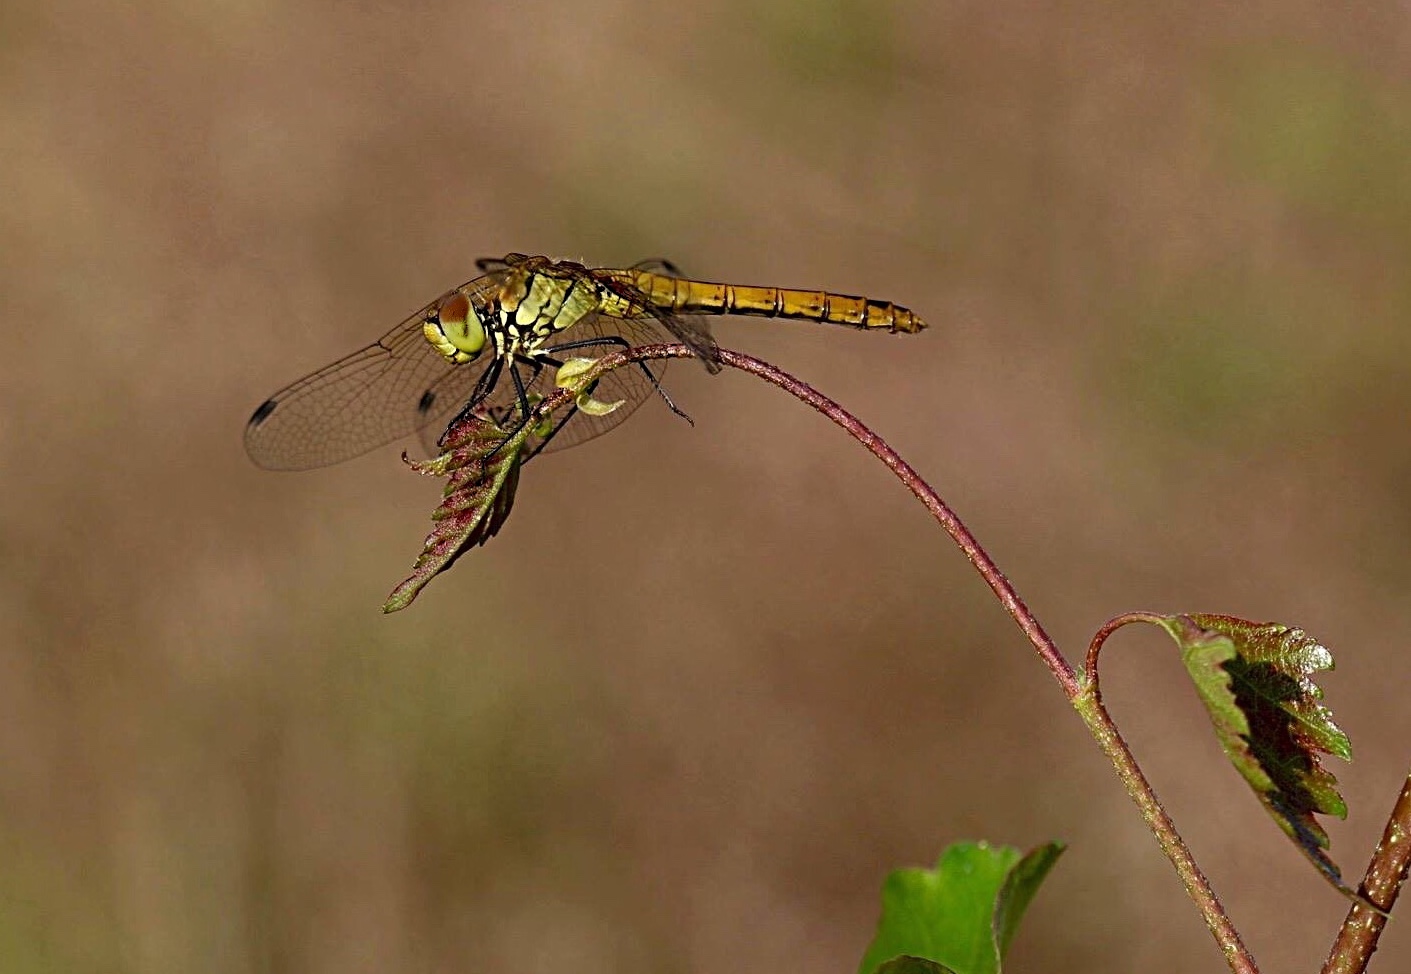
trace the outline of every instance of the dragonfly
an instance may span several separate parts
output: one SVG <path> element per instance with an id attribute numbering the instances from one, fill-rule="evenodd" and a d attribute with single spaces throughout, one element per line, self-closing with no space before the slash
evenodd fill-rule
<path id="1" fill-rule="evenodd" d="M 438 452 L 449 424 L 464 415 L 477 415 L 513 429 L 530 421 L 533 406 L 554 392 L 557 373 L 568 358 L 594 357 L 644 344 L 673 340 L 687 345 L 711 373 L 721 370 L 718 350 L 705 316 L 736 315 L 800 319 L 888 333 L 916 333 L 927 327 L 918 315 L 890 302 L 828 292 L 705 282 L 686 278 L 669 260 L 649 260 L 623 268 L 593 268 L 576 262 L 513 253 L 477 261 L 480 276 L 447 292 L 397 325 L 378 341 L 292 383 L 257 407 L 245 427 L 246 452 L 259 467 L 276 470 L 304 470 L 335 464 L 417 433 L 430 455 Z M 655 395 L 684 417 L 661 385 L 665 359 L 607 372 L 590 390 L 594 399 L 618 403 L 609 411 L 565 407 L 565 414 L 537 427 L 526 442 L 525 458 L 578 445 L 617 427 L 640 404 Z"/>

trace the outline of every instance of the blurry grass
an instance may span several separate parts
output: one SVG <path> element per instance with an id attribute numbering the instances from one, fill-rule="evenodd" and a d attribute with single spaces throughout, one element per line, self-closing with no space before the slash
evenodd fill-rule
<path id="1" fill-rule="evenodd" d="M 1152 290 L 1118 317 L 1131 325 L 1111 353 L 1099 348 L 1093 353 L 1108 394 L 1104 415 L 1128 416 L 1145 435 L 1177 433 L 1203 447 L 1226 446 L 1246 450 L 1259 441 L 1279 441 L 1298 430 L 1303 435 L 1327 420 L 1327 409 L 1343 373 L 1326 356 L 1316 353 L 1320 333 L 1334 335 L 1350 314 L 1334 289 L 1301 288 L 1284 279 L 1214 269 Z"/>
<path id="2" fill-rule="evenodd" d="M 674 249 L 699 236 L 701 225 L 708 225 L 719 204 L 701 160 L 709 156 L 701 142 L 708 135 L 676 118 L 660 118 L 658 127 L 671 130 L 654 146 L 609 136 L 574 140 L 546 175 L 550 186 L 543 191 L 550 196 L 548 238 L 574 242 L 581 249 L 566 255 L 595 265 L 616 262 L 630 263 L 648 256 L 659 256 L 669 241 Z"/>
<path id="3" fill-rule="evenodd" d="M 1333 218 L 1391 232 L 1403 248 L 1411 239 L 1411 148 L 1411 91 L 1365 74 L 1352 65 L 1305 49 L 1289 49 L 1232 58 L 1222 69 L 1216 87 L 1220 100 L 1228 106 L 1221 142 L 1229 160 L 1238 169 L 1290 198 Z"/>
<path id="4" fill-rule="evenodd" d="M 268 36 L 222 31 L 229 50 L 212 58 L 208 31 L 188 42 L 184 11 L 127 21 L 75 17 L 30 58 L 31 7 L 0 8 L 0 76 L 26 82 L 13 113 L 20 207 L 6 222 L 25 267 L 22 309 L 102 303 L 99 367 L 125 377 L 78 398 L 54 395 L 74 367 L 68 346 L 17 345 L 20 412 L 55 424 L 15 443 L 17 458 L 50 444 L 42 474 L 82 489 L 17 491 L 9 552 L 34 638 L 13 643 L 41 676 L 9 713 L 16 754 L 61 754 L 39 774 L 11 771 L 0 929 L 4 970 L 310 969 L 463 970 L 640 969 L 716 969 L 757 922 L 770 928 L 755 965 L 871 922 L 872 875 L 945 829 L 948 780 L 980 780 L 994 755 L 944 759 L 939 793 L 891 783 L 877 753 L 921 753 L 992 704 L 982 695 L 918 728 L 897 719 L 977 665 L 993 607 L 968 577 L 944 597 L 855 592 L 858 571 L 890 593 L 934 592 L 937 579 L 906 587 L 884 517 L 847 520 L 852 555 L 809 585 L 739 571 L 807 528 L 800 566 L 834 554 L 829 532 L 852 508 L 728 510 L 738 472 L 709 466 L 684 509 L 736 527 L 661 556 L 617 550 L 613 597 L 537 587 L 546 557 L 515 562 L 513 539 L 460 567 L 415 615 L 384 626 L 368 576 L 392 583 L 414 554 L 424 523 L 405 539 L 405 562 L 368 564 L 365 530 L 289 570 L 309 508 L 332 513 L 326 530 L 348 532 L 351 491 L 297 509 L 215 481 L 219 464 L 160 461 L 176 435 L 238 452 L 234 430 L 249 408 L 192 410 L 192 392 L 232 382 L 232 348 L 311 339 L 308 327 L 261 326 L 289 310 L 274 288 L 320 275 L 349 313 L 316 329 L 362 331 L 369 306 L 400 308 L 407 274 L 518 246 L 609 262 L 663 254 L 708 277 L 805 253 L 830 285 L 843 267 L 923 311 L 965 293 L 974 321 L 941 319 L 925 354 L 988 366 L 973 338 L 982 325 L 1065 381 L 1074 354 L 1105 359 L 1087 441 L 1113 458 L 1058 515 L 1019 574 L 1052 587 L 1099 504 L 1121 517 L 1180 500 L 1225 514 L 1239 538 L 1243 510 L 1357 522 L 1390 577 L 1404 577 L 1408 310 L 1407 99 L 1371 67 L 1377 52 L 1237 49 L 1209 76 L 1207 50 L 1246 29 L 1216 11 L 1184 33 L 1098 7 L 934 11 L 850 0 L 735 2 L 718 10 L 626 8 L 559 17 L 547 47 L 526 43 L 517 17 L 452 5 L 436 31 L 416 20 L 273 13 Z M 703 687 L 753 673 L 706 639 L 743 598 L 790 694 L 744 692 L 669 712 L 673 737 L 651 724 L 681 674 L 664 633 L 689 633 Z M 827 788 L 757 778 L 758 804 L 735 826 L 724 772 L 693 793 L 695 766 L 732 762 L 730 726 L 771 730 L 862 772 L 826 775 Z M 1279 493 L 1220 508 L 1241 456 L 1280 477 L 1265 451 L 1306 445 L 1316 473 L 1347 465 L 1283 506 Z M 192 284 L 225 276 L 253 299 L 212 319 L 233 341 L 172 346 L 166 333 L 212 299 Z M 621 630 L 623 607 L 716 578 L 682 617 Z M 1092 570 L 1060 629 L 1098 592 L 1127 592 L 1154 571 L 1134 560 Z M 1144 951 L 1185 963 L 1185 941 L 1156 924 L 1148 941 L 1072 955 L 1120 966 Z M 206 565 L 172 570 L 194 517 L 170 496 L 207 496 Z M 665 507 L 683 477 L 676 464 L 645 457 L 630 491 Z M 1208 534 L 1166 560 L 1170 591 L 1210 576 Z M 1362 551 L 1328 564 L 1327 602 L 1355 606 Z M 1209 144 L 1192 145 L 1173 110 L 1205 95 L 1218 104 Z M 1170 487 L 1164 475 L 1208 443 L 1224 448 L 1213 475 Z M 831 490 L 831 447 L 813 460 L 781 461 L 778 473 Z M 938 618 L 952 636 L 945 660 L 902 652 Z M 914 404 L 921 442 L 950 435 L 929 394 Z M 1047 489 L 1069 475 L 1037 465 L 1002 473 Z M 978 521 L 1008 527 L 1002 493 L 973 502 Z M 884 803 L 901 810 L 852 827 L 836 811 Z M 923 270 L 914 245 L 873 237 L 896 226 L 936 251 Z M 804 626 L 786 624 L 830 589 L 844 594 Z M 1273 599 L 1309 583 L 1296 574 L 1252 592 Z M 284 277 L 236 274 L 253 260 L 279 266 Z M 1150 501 L 1112 479 L 1151 477 Z M 112 455 L 100 477 L 87 460 L 96 441 Z M 600 472 L 601 453 L 561 468 Z M 952 427 L 962 447 L 980 414 Z M 1018 429 L 1013 451 L 1042 456 Z M 620 675 L 631 658 L 667 661 Z M 468 58 L 463 27 L 485 40 Z"/>
<path id="5" fill-rule="evenodd" d="M 110 774 L 92 790 L 70 786 L 70 800 L 91 802 L 91 841 L 54 849 L 42 823 L 0 838 L 6 880 L 0 887 L 0 955 L 4 971 L 219 970 L 302 968 L 321 932 L 372 950 L 385 932 L 353 923 L 367 909 L 409 909 L 414 937 L 391 946 L 438 963 L 458 953 L 468 923 L 488 942 L 496 923 L 526 910 L 552 922 L 592 915 L 616 929 L 632 927 L 622 904 L 631 900 L 626 864 L 604 860 L 613 816 L 590 798 L 610 772 L 602 691 L 584 673 L 536 666 L 551 649 L 525 645 L 523 630 L 484 607 L 440 625 L 350 627 L 347 618 L 375 617 L 373 606 L 330 603 L 308 614 L 276 644 L 299 647 L 268 666 L 229 667 L 218 680 L 220 649 L 196 647 L 187 676 L 156 680 L 125 673 L 107 718 L 94 714 L 85 747 L 109 755 Z M 620 946 L 628 955 L 646 949 L 634 942 Z"/>
<path id="6" fill-rule="evenodd" d="M 105 911 L 100 889 L 91 879 L 85 883 L 76 875 L 68 875 L 57 865 L 66 861 L 64 850 L 52 849 L 30 837 L 0 833 L 0 855 L 3 859 L 4 882 L 0 884 L 0 954 L 6 974 L 47 974 L 53 972 L 111 971 L 114 958 L 122 955 L 112 917 Z"/>
<path id="7" fill-rule="evenodd" d="M 889 4 L 880 0 L 775 0 L 765 4 L 741 3 L 739 17 L 759 35 L 776 64 L 792 76 L 803 87 L 821 86 L 829 90 L 841 87 L 867 89 L 886 79 L 894 62 L 892 56 L 894 20 Z"/>
<path id="8" fill-rule="evenodd" d="M 1229 52 L 1211 77 L 1213 150 L 1240 194 L 1242 183 L 1260 187 L 1274 196 L 1249 202 L 1276 207 L 1266 227 L 1239 213 L 1230 217 L 1249 232 L 1211 250 L 1207 264 L 1149 284 L 1110 312 L 1102 342 L 1118 341 L 1114 349 L 1096 345 L 1091 352 L 1110 406 L 1148 432 L 1176 432 L 1200 444 L 1248 449 L 1262 441 L 1277 449 L 1316 434 L 1349 434 L 1363 422 L 1366 400 L 1379 384 L 1405 385 L 1388 363 L 1405 360 L 1411 340 L 1403 324 L 1411 313 L 1411 288 L 1396 271 L 1411 258 L 1411 104 L 1402 90 L 1326 55 L 1303 49 L 1248 51 Z M 1333 230 L 1331 241 L 1317 231 Z"/>

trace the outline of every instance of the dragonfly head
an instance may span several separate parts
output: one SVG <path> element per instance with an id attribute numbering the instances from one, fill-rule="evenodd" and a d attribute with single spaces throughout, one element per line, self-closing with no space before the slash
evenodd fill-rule
<path id="1" fill-rule="evenodd" d="M 425 338 L 445 357 L 452 362 L 461 364 L 476 360 L 486 348 L 486 330 L 469 298 L 462 291 L 456 290 L 443 297 L 427 316 L 423 326 Z"/>

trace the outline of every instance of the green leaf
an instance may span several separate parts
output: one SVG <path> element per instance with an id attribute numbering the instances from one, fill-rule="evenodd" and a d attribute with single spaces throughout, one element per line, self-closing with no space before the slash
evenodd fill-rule
<path id="1" fill-rule="evenodd" d="M 1223 615 L 1195 614 L 1163 617 L 1160 623 L 1180 646 L 1183 660 L 1212 721 L 1223 750 L 1274 819 L 1327 880 L 1344 893 L 1356 896 L 1342 881 L 1338 867 L 1326 854 L 1330 839 L 1314 815 L 1325 814 L 1346 818 L 1347 807 L 1336 787 L 1336 778 L 1320 765 L 1320 752 L 1351 760 L 1350 743 L 1321 702 L 1323 694 L 1310 675 L 1334 668 L 1332 654 L 1300 629 L 1272 623 L 1255 623 Z"/>
<path id="2" fill-rule="evenodd" d="M 433 527 L 409 576 L 393 590 L 382 608 L 388 613 L 407 607 L 434 576 L 449 568 L 468 548 L 483 544 L 496 534 L 511 511 L 518 483 L 521 453 L 528 437 L 536 430 L 533 422 L 523 424 L 512 436 L 486 416 L 469 415 L 449 429 L 444 453 L 430 462 L 407 461 L 414 470 L 425 475 L 450 476 L 441 503 L 432 515 Z"/>
<path id="3" fill-rule="evenodd" d="M 901 956 L 885 963 L 876 969 L 875 974 L 957 974 L 950 968 L 922 958 L 907 956 Z"/>
<path id="4" fill-rule="evenodd" d="M 1065 848 L 1061 843 L 1047 843 L 1028 852 L 1009 873 L 997 899 L 992 924 L 994 939 L 1000 959 L 1004 956 L 1033 897 Z"/>
<path id="5" fill-rule="evenodd" d="M 1017 849 L 980 843 L 956 843 L 944 851 L 935 870 L 909 869 L 893 871 L 883 886 L 883 912 L 876 935 L 859 968 L 860 974 L 918 972 L 933 968 L 886 966 L 897 959 L 938 964 L 955 974 L 996 974 L 1026 908 L 1064 847 L 1052 842 L 1022 855 Z"/>
<path id="6" fill-rule="evenodd" d="M 575 403 L 579 411 L 591 416 L 607 416 L 625 404 L 627 400 L 620 400 L 605 402 L 592 398 L 591 393 L 598 383 L 597 369 L 598 359 L 590 357 L 568 358 L 558 369 L 555 378 L 555 384 L 560 388 L 567 389 L 575 393 Z"/>

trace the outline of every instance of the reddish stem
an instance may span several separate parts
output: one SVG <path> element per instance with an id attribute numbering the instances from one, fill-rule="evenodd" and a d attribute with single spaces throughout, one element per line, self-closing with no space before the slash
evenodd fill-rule
<path id="1" fill-rule="evenodd" d="M 794 377 L 759 359 L 723 348 L 719 350 L 719 361 L 777 386 L 828 417 L 882 461 L 925 506 L 963 552 L 1020 627 L 1113 764 L 1116 771 L 1204 917 L 1231 969 L 1238 974 L 1258 974 L 1257 967 L 1245 946 L 1101 702 L 1096 680 L 1097 655 L 1106 636 L 1128 621 L 1151 621 L 1149 614 L 1138 613 L 1118 618 L 1100 630 L 1089 649 L 1085 676 L 1079 677 L 1003 574 L 965 526 L 939 496 L 885 441 L 835 402 Z M 647 345 L 602 357 L 599 361 L 602 372 L 632 361 L 660 358 L 690 357 L 693 353 L 683 345 Z"/>
<path id="2" fill-rule="evenodd" d="M 1098 670 L 1100 653 L 1108 637 L 1119 628 L 1132 623 L 1160 624 L 1163 617 L 1155 613 L 1131 612 L 1111 619 L 1094 634 L 1085 657 L 1084 680 L 1087 690 L 1077 707 L 1101 747 L 1107 753 L 1143 818 L 1176 869 L 1191 900 L 1197 907 L 1224 954 L 1231 969 L 1239 974 L 1257 974 L 1257 966 L 1235 927 L 1128 747 L 1102 701 Z"/>
<path id="3" fill-rule="evenodd" d="M 1082 688 L 1075 672 L 1005 576 L 962 522 L 940 497 L 893 448 L 837 403 L 791 375 L 765 362 L 739 352 L 721 348 L 718 355 L 721 363 L 756 376 L 784 390 L 829 418 L 881 460 L 924 505 L 960 548 L 1022 630 L 1071 701 L 1076 699 Z M 671 357 L 689 357 L 692 353 L 683 345 L 646 345 L 602 358 L 609 363 L 620 354 L 625 361 Z"/>
<path id="4" fill-rule="evenodd" d="M 1381 839 L 1370 862 L 1359 891 L 1377 910 L 1355 902 L 1344 921 L 1323 969 L 1323 974 L 1362 974 L 1378 946 L 1379 938 L 1411 866 L 1411 777 L 1403 785 Z"/>

